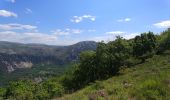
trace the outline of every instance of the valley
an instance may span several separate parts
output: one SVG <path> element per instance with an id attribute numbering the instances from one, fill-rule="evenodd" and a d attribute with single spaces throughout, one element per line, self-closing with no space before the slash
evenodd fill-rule
<path id="1" fill-rule="evenodd" d="M 26 44 L 7 42 L 0 42 L 0 76 L 1 80 L 0 81 L 0 85 L 2 85 L 11 81 L 19 79 L 33 79 L 39 77 L 45 79 L 46 79 L 53 76 L 59 75 L 65 71 L 63 70 L 70 66 L 72 62 L 77 62 L 79 58 L 78 57 L 81 52 L 89 50 L 95 50 L 97 46 L 97 43 L 92 41 L 83 41 L 85 42 L 80 42 L 76 44 L 68 46 L 54 46 L 38 44 Z"/>

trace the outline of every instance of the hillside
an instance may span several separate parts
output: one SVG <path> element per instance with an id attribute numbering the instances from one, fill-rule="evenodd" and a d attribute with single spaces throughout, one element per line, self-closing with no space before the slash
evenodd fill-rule
<path id="1" fill-rule="evenodd" d="M 71 63 L 78 61 L 78 57 L 81 52 L 89 50 L 95 50 L 97 46 L 97 43 L 93 41 L 84 41 L 68 46 L 55 46 L 51 45 L 35 44 L 28 44 L 16 43 L 0 41 L 0 86 L 14 80 L 21 79 L 26 79 L 30 78 L 33 79 L 40 78 L 40 80 L 44 79 L 45 78 L 55 76 L 60 74 L 63 73 L 66 68 L 70 66 L 70 62 Z"/>
<path id="2" fill-rule="evenodd" d="M 78 59 L 79 53 L 88 50 L 95 50 L 97 45 L 97 43 L 92 41 L 83 41 L 85 42 L 80 42 L 76 44 L 68 46 L 55 46 L 36 44 L 26 44 L 16 43 L 4 42 L 0 42 L 0 71 L 8 72 L 12 72 L 17 69 L 26 68 L 30 68 L 37 64 L 67 64 Z"/>
<path id="3" fill-rule="evenodd" d="M 66 71 L 62 75 L 58 76 L 52 75 L 54 77 L 46 78 L 48 74 L 46 72 L 48 68 L 54 71 L 49 73 L 49 75 L 52 73 L 58 73 L 58 71 L 54 69 L 55 67 L 51 65 L 46 66 L 32 67 L 33 68 L 42 68 L 45 70 L 40 73 L 45 76 L 46 80 L 41 81 L 41 77 L 35 77 L 35 81 L 27 79 L 22 79 L 15 81 L 11 82 L 5 87 L 0 88 L 0 97 L 4 99 L 29 100 L 46 100 L 50 99 L 69 100 L 78 100 L 82 99 L 87 100 L 134 100 L 168 100 L 170 97 L 170 89 L 169 85 L 170 71 L 170 33 L 170 29 L 163 31 L 160 35 L 156 35 L 152 32 L 148 32 L 142 33 L 134 38 L 129 40 L 125 39 L 121 36 L 117 36 L 115 40 L 107 43 L 101 42 L 98 43 L 96 50 L 85 51 L 79 54 L 79 61 L 74 63 L 69 64 Z M 69 52 L 77 52 L 76 49 L 82 47 L 81 43 L 79 43 L 70 47 L 75 48 Z M 28 73 L 34 76 L 34 73 L 38 73 L 39 69 L 35 69 L 35 72 Z M 56 68 L 61 68 L 60 66 Z"/>
<path id="4" fill-rule="evenodd" d="M 155 55 L 153 58 L 147 59 L 145 63 L 134 66 L 130 68 L 120 70 L 120 75 L 116 76 L 114 76 L 106 80 L 101 81 L 97 81 L 94 83 L 90 84 L 84 88 L 72 94 L 66 95 L 65 94 L 62 98 L 58 98 L 55 100 L 146 100 L 168 100 L 170 97 L 170 52 L 167 52 L 161 55 Z"/>

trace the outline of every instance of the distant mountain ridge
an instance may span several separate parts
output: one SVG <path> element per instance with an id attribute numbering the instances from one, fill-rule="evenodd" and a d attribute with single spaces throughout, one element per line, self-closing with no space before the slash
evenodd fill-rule
<path id="1" fill-rule="evenodd" d="M 52 45 L 36 44 L 27 44 L 8 42 L 0 41 L 0 71 L 7 72 L 11 72 L 18 69 L 23 68 L 30 68 L 34 66 L 36 64 L 63 64 L 68 63 L 72 61 L 78 60 L 78 57 L 81 52 L 89 50 L 95 50 L 97 46 L 97 43 L 93 41 L 84 41 L 77 43 L 73 45 L 67 46 L 56 46 Z"/>

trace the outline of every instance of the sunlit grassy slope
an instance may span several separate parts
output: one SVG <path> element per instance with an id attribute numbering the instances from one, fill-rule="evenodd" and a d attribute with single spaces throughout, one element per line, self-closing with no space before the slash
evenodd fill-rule
<path id="1" fill-rule="evenodd" d="M 97 81 L 78 91 L 72 94 L 65 95 L 62 97 L 56 99 L 63 100 L 166 100 L 170 99 L 170 52 L 167 52 L 161 55 L 155 55 L 153 58 L 147 59 L 145 63 L 134 66 L 130 68 L 128 68 L 121 70 L 120 75 L 116 76 L 114 76 L 106 80 L 101 81 Z"/>

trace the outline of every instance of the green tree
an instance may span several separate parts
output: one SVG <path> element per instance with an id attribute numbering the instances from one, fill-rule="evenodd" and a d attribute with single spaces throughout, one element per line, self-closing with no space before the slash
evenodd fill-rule
<path id="1" fill-rule="evenodd" d="M 155 54 L 156 49 L 157 45 L 156 36 L 152 33 L 154 32 L 147 32 L 149 33 L 144 33 L 139 36 L 136 36 L 134 40 L 133 47 L 133 53 L 135 57 L 136 55 L 136 57 L 141 59 L 142 61 L 143 62 L 144 62 L 146 58 L 150 57 Z"/>
<path id="2" fill-rule="evenodd" d="M 158 53 L 160 53 L 166 50 L 170 50 L 170 27 L 169 29 L 161 33 L 161 35 L 159 37 L 159 44 Z"/>
<path id="3" fill-rule="evenodd" d="M 127 40 L 126 40 L 119 36 L 117 36 L 117 39 L 115 41 L 108 43 L 108 57 L 109 55 L 108 64 L 107 62 L 108 66 L 109 69 L 108 70 L 110 71 L 110 75 L 114 75 L 119 72 L 120 68 L 120 67 L 128 65 L 127 62 L 130 57 L 130 53 L 131 49 L 130 51 L 130 46 Z"/>
<path id="4" fill-rule="evenodd" d="M 78 87 L 80 88 L 90 82 L 95 80 L 96 78 L 96 73 L 95 58 L 95 52 L 93 51 L 87 51 L 80 54 L 80 63 L 78 67 L 77 65 L 77 67 L 73 74 L 74 78 L 73 76 L 73 82 L 76 83 L 78 83 L 74 85 L 76 85 L 75 88 Z"/>

